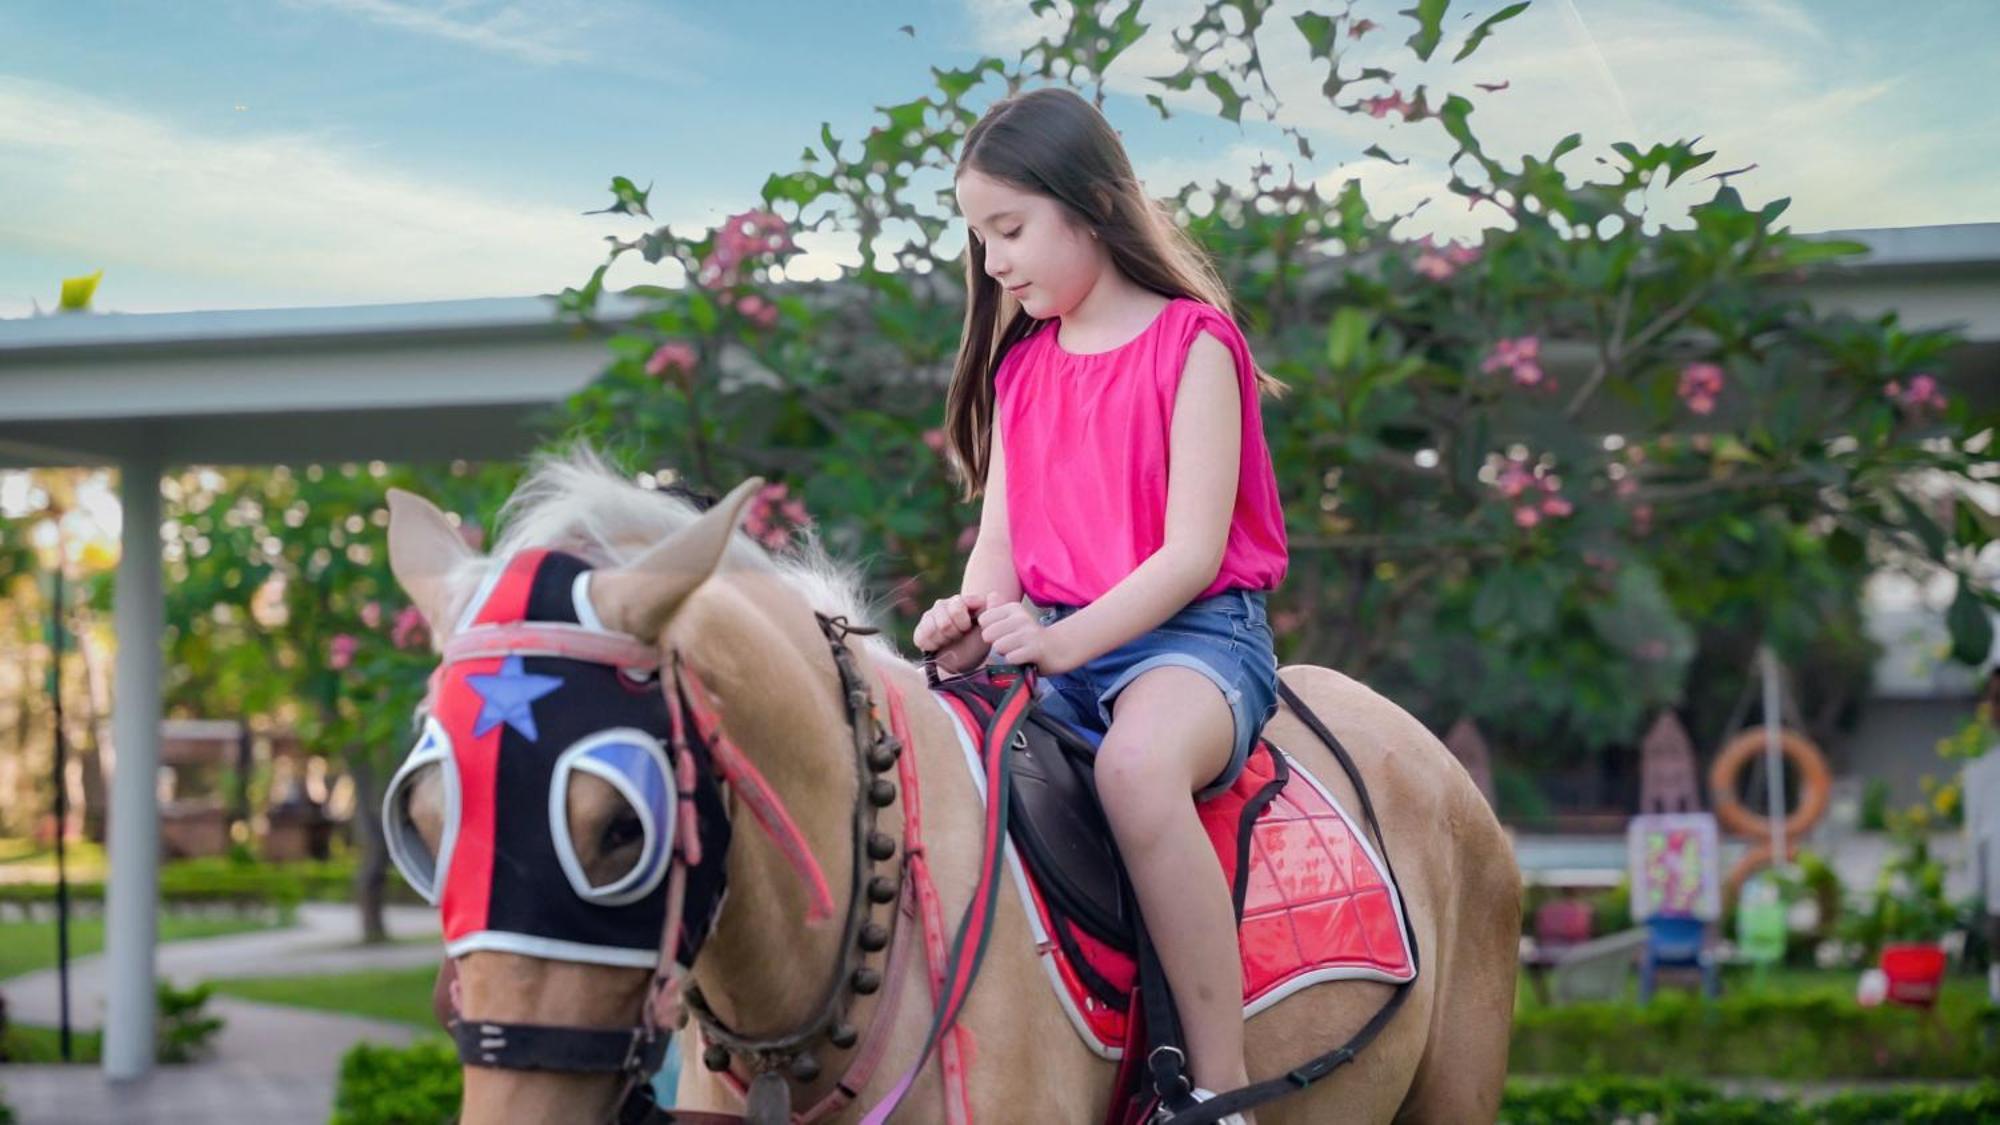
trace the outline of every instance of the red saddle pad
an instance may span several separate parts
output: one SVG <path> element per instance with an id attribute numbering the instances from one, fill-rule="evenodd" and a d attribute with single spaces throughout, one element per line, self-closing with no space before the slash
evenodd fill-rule
<path id="1" fill-rule="evenodd" d="M 1284 755 L 1288 776 L 1283 788 L 1254 821 L 1247 856 L 1249 868 L 1239 937 L 1242 946 L 1246 1018 L 1313 984 L 1350 978 L 1401 984 L 1415 976 L 1400 905 L 1384 863 L 1357 823 L 1321 783 L 1268 741 L 1255 752 L 1231 789 L 1196 806 L 1231 886 L 1237 876 L 1240 827 L 1246 804 L 1276 776 L 1275 755 Z M 1031 921 L 1039 957 L 1075 1029 L 1088 1046 L 1105 1058 L 1121 1058 L 1127 1034 L 1125 1013 L 1099 1001 L 1084 984 L 1081 970 L 1053 936 L 1057 920 L 1009 841 L 1007 862 Z M 1133 959 L 1070 927 L 1073 944 L 1092 972 L 1127 993 L 1137 981 Z M 956 722 L 969 769 L 983 792 L 976 721 L 948 696 L 932 694 Z"/>

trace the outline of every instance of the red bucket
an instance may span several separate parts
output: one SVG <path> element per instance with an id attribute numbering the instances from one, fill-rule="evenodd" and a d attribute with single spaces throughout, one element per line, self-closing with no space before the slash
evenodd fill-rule
<path id="1" fill-rule="evenodd" d="M 1935 944 L 1886 944 L 1880 956 L 1880 967 L 1887 980 L 1887 1000 L 1914 1007 L 1930 1007 L 1937 1001 L 1947 959 L 1942 948 Z"/>

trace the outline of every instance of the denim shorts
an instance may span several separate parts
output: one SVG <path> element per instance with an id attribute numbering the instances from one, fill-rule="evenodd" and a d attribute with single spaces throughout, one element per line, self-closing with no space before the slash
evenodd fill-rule
<path id="1" fill-rule="evenodd" d="M 1038 708 L 1100 737 L 1109 730 L 1114 698 L 1143 672 L 1162 666 L 1183 666 L 1204 675 L 1221 691 L 1234 719 L 1235 741 L 1225 770 L 1198 796 L 1208 797 L 1226 790 L 1240 773 L 1258 733 L 1275 712 L 1277 703 L 1277 665 L 1264 592 L 1233 589 L 1193 602 L 1154 629 L 1074 670 L 1038 680 Z M 1081 607 L 1058 605 L 1046 608 L 1038 620 L 1047 626 L 1074 613 Z"/>

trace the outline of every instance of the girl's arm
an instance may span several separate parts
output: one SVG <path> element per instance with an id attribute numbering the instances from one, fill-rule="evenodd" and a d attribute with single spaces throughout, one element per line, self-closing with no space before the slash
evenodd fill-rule
<path id="1" fill-rule="evenodd" d="M 1242 437 L 1241 394 L 1233 356 L 1219 339 L 1204 332 L 1192 344 L 1177 392 L 1171 426 L 1164 542 L 1161 548 L 1095 601 L 1047 629 L 1059 666 L 1071 669 L 1114 649 L 1166 621 L 1199 596 L 1218 575 L 1233 514 L 1239 475 Z"/>
<path id="2" fill-rule="evenodd" d="M 1020 602 L 1023 593 L 1013 559 L 1007 512 L 1005 460 L 997 411 L 991 434 L 988 472 L 983 492 L 979 530 L 968 559 L 961 587 L 962 594 L 980 596 L 998 592 L 1002 601 Z"/>

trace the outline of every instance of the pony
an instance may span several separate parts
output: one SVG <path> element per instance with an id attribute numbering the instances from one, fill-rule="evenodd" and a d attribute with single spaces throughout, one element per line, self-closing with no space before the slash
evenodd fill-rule
<path id="1" fill-rule="evenodd" d="M 444 911 L 448 958 L 438 997 L 460 1043 L 465 1123 L 644 1119 L 643 1079 L 676 1029 L 687 1037 L 675 1109 L 658 1120 L 861 1121 L 907 1074 L 898 1121 L 1089 1122 L 1109 1120 L 1117 1067 L 1081 1042 L 1038 963 L 1029 913 L 1013 894 L 994 899 L 986 958 L 949 1031 L 932 1036 L 940 923 L 966 914 L 982 869 L 984 805 L 953 718 L 933 697 L 924 671 L 869 624 L 874 610 L 854 569 L 834 560 L 811 531 L 785 552 L 768 551 L 738 529 L 761 482 L 750 478 L 713 504 L 639 486 L 583 450 L 541 460 L 507 502 L 491 556 L 478 555 L 428 499 L 390 490 L 390 565 L 443 654 L 422 718 L 424 735 L 388 788 L 384 806 L 392 859 Z M 1514 1002 L 1522 885 L 1506 834 L 1465 770 L 1422 723 L 1363 684 L 1322 666 L 1285 665 L 1280 679 L 1346 745 L 1379 813 L 1379 841 L 1393 857 L 1408 929 L 1422 967 L 1368 1047 L 1323 1081 L 1257 1108 L 1260 1122 L 1493 1121 L 1499 1110 Z M 1304 987 L 1249 1019 L 1245 1044 L 1253 1083 L 1270 1079 L 1354 1035 L 1392 994 L 1390 984 L 1347 980 Z M 1347 808 L 1362 797 L 1292 707 L 1281 707 L 1262 732 Z"/>

